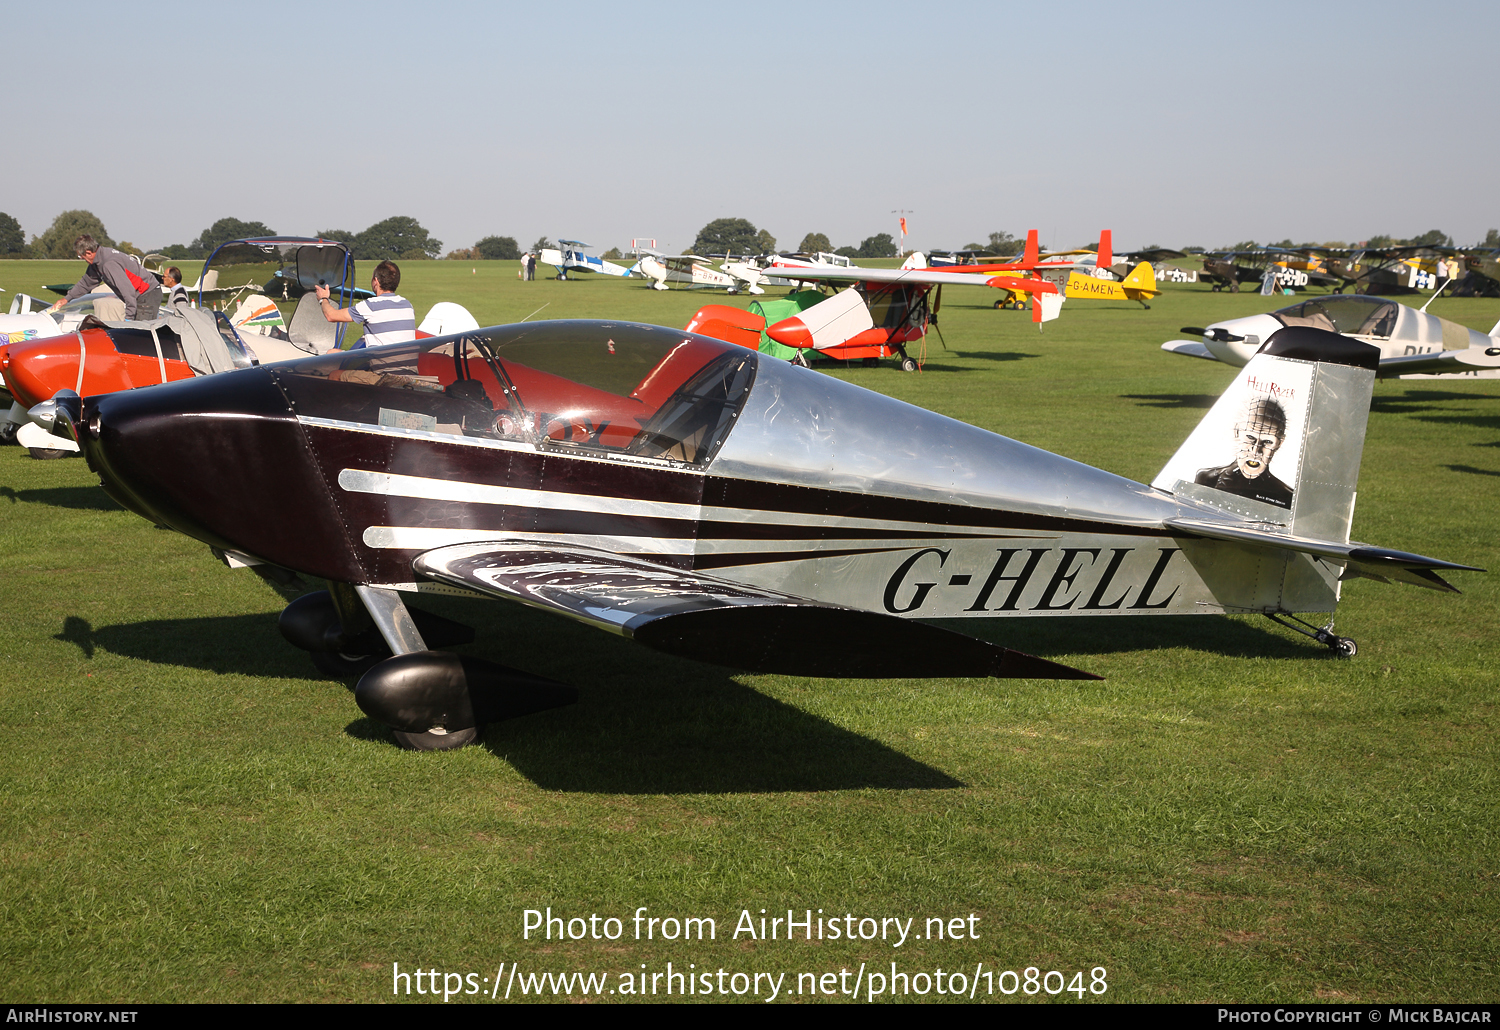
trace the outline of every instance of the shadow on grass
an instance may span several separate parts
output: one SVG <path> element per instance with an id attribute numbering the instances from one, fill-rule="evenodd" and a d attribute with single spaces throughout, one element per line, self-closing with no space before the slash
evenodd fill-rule
<path id="1" fill-rule="evenodd" d="M 1468 426 L 1489 430 L 1500 430 L 1500 415 L 1416 415 L 1415 420 L 1424 422 L 1449 425 Z"/>
<path id="2" fill-rule="evenodd" d="M 113 500 L 99 486 L 42 488 L 21 490 L 0 486 L 0 497 L 13 503 L 37 503 L 63 508 L 83 510 L 117 511 L 125 510 Z"/>
<path id="3" fill-rule="evenodd" d="M 1500 476 L 1500 471 L 1489 470 L 1465 465 L 1448 464 L 1450 465 L 1441 466 L 1456 472 L 1478 475 L 1489 476 Z"/>
<path id="4" fill-rule="evenodd" d="M 277 629 L 275 613 L 191 619 L 157 620 L 93 628 L 87 620 L 72 615 L 65 619 L 63 630 L 53 638 L 75 644 L 91 659 L 96 647 L 118 655 L 156 663 L 201 669 L 218 674 L 235 674 L 283 678 L 310 678 L 317 675 L 306 655 L 285 642 Z"/>
<path id="5" fill-rule="evenodd" d="M 1236 658 L 1306 659 L 1328 650 L 1277 628 L 1267 619 L 1263 625 L 1215 615 L 1198 616 L 1169 616 L 1049 618 L 938 621 L 947 628 L 1041 657 L 1063 659 L 1058 656 L 1086 654 L 1114 654 L 1186 647 Z"/>
<path id="6" fill-rule="evenodd" d="M 1399 396 L 1381 396 L 1373 398 L 1371 404 L 1371 412 L 1395 414 L 1412 414 L 1423 411 L 1443 410 L 1440 406 L 1445 402 L 1458 401 L 1471 402 L 1497 399 L 1491 395 L 1427 389 L 1409 389 Z"/>
<path id="7" fill-rule="evenodd" d="M 1194 394 L 1162 394 L 1158 395 L 1122 395 L 1122 398 L 1140 401 L 1140 406 L 1175 409 L 1196 409 L 1205 410 L 1211 408 L 1218 399 L 1218 395 Z"/>
<path id="8" fill-rule="evenodd" d="M 1043 355 L 1023 352 L 966 351 L 954 350 L 949 352 L 956 357 L 966 360 L 1015 361 L 1041 357 Z M 936 369 L 936 365 L 930 364 L 924 367 Z"/>
<path id="9" fill-rule="evenodd" d="M 951 789 L 964 784 L 887 746 L 741 684 L 727 670 L 672 657 L 571 623 L 503 604 L 430 604 L 425 597 L 423 606 L 477 626 L 480 642 L 459 650 L 576 685 L 580 696 L 578 704 L 490 725 L 483 746 L 544 789 L 629 794 L 793 792 L 854 789 Z M 274 614 L 153 621 L 93 628 L 83 618 L 69 617 L 57 639 L 76 644 L 91 658 L 95 648 L 151 662 L 250 676 L 309 678 L 316 675 L 307 656 L 280 638 Z M 395 743 L 387 727 L 360 717 L 345 727 L 350 737 Z M 818 690 L 839 690 L 838 681 L 819 681 Z"/>

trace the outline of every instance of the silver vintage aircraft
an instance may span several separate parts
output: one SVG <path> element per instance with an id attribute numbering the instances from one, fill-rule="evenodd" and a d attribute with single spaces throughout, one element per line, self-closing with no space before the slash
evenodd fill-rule
<path id="1" fill-rule="evenodd" d="M 1334 332 L 1379 348 L 1378 378 L 1414 375 L 1480 378 L 1500 378 L 1500 323 L 1486 335 L 1451 321 L 1381 297 L 1357 295 L 1330 295 L 1314 298 L 1277 311 L 1221 321 L 1204 328 L 1184 327 L 1181 332 L 1201 335 L 1203 340 L 1174 340 L 1162 344 L 1163 351 L 1244 366 L 1277 331 L 1290 326 L 1306 326 Z"/>
<path id="2" fill-rule="evenodd" d="M 1346 655 L 1355 644 L 1294 614 L 1333 613 L 1344 578 L 1363 576 L 1452 591 L 1438 573 L 1469 567 L 1348 540 L 1378 350 L 1318 328 L 1286 327 L 1271 337 L 1151 484 L 1137 483 L 726 342 L 663 327 L 619 322 L 565 321 L 514 325 L 303 359 L 81 401 L 63 394 L 32 415 L 77 438 L 108 494 L 135 512 L 207 543 L 231 564 L 289 569 L 327 579 L 332 590 L 299 597 L 281 616 L 282 633 L 330 670 L 361 672 L 355 699 L 409 748 L 448 748 L 474 740 L 484 722 L 567 702 L 568 688 L 432 648 L 464 640 L 464 629 L 406 605 L 414 593 L 456 591 L 528 604 L 674 654 L 754 671 L 849 677 L 1086 677 L 1090 674 L 923 622 L 928 619 L 1262 613 Z"/>

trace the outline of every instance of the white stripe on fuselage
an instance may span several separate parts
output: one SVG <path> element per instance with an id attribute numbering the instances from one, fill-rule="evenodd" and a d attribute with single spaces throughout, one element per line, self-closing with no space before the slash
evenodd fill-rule
<path id="1" fill-rule="evenodd" d="M 688 556 L 693 555 L 758 554 L 796 552 L 815 557 L 826 551 L 888 551 L 950 546 L 955 542 L 949 537 L 920 538 L 820 539 L 717 540 L 670 537 L 593 535 L 576 533 L 387 526 L 370 526 L 363 531 L 362 540 L 370 548 L 422 551 L 455 544 L 496 540 L 522 540 L 581 546 L 620 553 Z M 1057 534 L 1029 532 L 1024 539 L 1053 539 Z M 1010 534 L 994 534 L 997 540 Z"/>
<path id="2" fill-rule="evenodd" d="M 700 505 L 499 486 L 345 468 L 338 475 L 339 486 L 351 492 L 518 507 L 694 521 L 818 527 L 893 532 L 931 532 L 946 537 L 955 534 L 989 537 L 1036 536 L 1032 531 L 1011 531 L 990 527 L 941 524 Z M 846 541 L 829 541 L 830 545 L 842 546 Z M 913 540 L 909 546 L 926 546 Z M 886 540 L 882 543 L 887 546 L 895 541 Z"/>

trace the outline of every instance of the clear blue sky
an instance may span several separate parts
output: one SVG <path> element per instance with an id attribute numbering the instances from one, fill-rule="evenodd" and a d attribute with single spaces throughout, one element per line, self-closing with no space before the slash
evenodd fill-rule
<path id="1" fill-rule="evenodd" d="M 911 247 L 957 247 L 995 231 L 1041 230 L 1044 244 L 1075 246 L 1112 227 L 1117 247 L 1409 236 L 1437 227 L 1468 244 L 1500 222 L 1493 173 L 1500 151 L 1493 87 L 1500 5 L 1483 3 L 1103 4 L 761 2 L 476 4 L 436 1 L 398 4 L 6 5 L 6 152 L 0 206 L 36 234 L 68 207 L 94 210 L 113 236 L 147 248 L 188 241 L 221 216 L 263 221 L 280 233 L 359 229 L 393 214 L 413 215 L 450 249 L 489 235 L 577 238 L 604 248 L 648 235 L 679 251 L 714 217 L 746 217 L 790 248 L 814 230 L 841 246 L 896 227 L 892 209 L 910 209 Z"/>

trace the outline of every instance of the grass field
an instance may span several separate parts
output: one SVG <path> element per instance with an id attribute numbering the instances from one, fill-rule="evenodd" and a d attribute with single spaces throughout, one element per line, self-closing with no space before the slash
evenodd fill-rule
<path id="1" fill-rule="evenodd" d="M 1229 617 L 963 622 L 955 628 L 1104 675 L 1103 682 L 972 680 L 837 681 L 748 675 L 671 658 L 518 606 L 446 598 L 431 607 L 479 628 L 469 652 L 577 685 L 579 705 L 489 727 L 483 746 L 439 754 L 404 753 L 275 629 L 284 599 L 245 570 L 227 571 L 202 544 L 152 526 L 108 501 L 80 459 L 39 463 L 15 447 L 0 449 L 0 656 L 0 959 L 12 1001 L 392 1001 L 393 967 L 467 974 L 487 993 L 499 967 L 533 973 L 627 973 L 786 973 L 779 1001 L 843 998 L 797 991 L 797 974 L 866 970 L 1083 972 L 1105 966 L 1108 992 L 1085 1001 L 1492 1001 L 1500 988 L 1500 804 L 1497 800 L 1499 574 L 1455 573 L 1461 597 L 1361 580 L 1346 585 L 1337 630 L 1359 640 L 1359 657 L 1344 661 L 1262 619 Z M 1137 479 L 1151 479 L 1233 376 L 1231 368 L 1161 353 L 1180 327 L 1282 306 L 1286 300 L 1174 287 L 1151 307 L 1074 301 L 1040 334 L 1024 313 L 991 311 L 986 290 L 949 290 L 923 373 L 859 368 L 830 374 Z M 1353 531 L 1356 539 L 1500 570 L 1500 381 L 1377 383 Z M 656 293 L 624 280 L 518 283 L 513 262 L 406 264 L 402 292 L 418 306 L 457 299 L 486 324 L 523 318 L 610 316 L 678 325 L 716 294 Z M 860 918 L 978 917 L 959 939 L 785 941 L 731 937 L 741 914 L 790 910 Z M 549 907 L 558 915 L 624 919 L 621 939 L 523 940 L 523 912 Z M 643 905 L 648 916 L 716 918 L 717 940 L 635 940 L 630 917 Z M 79 263 L 0 262 L 0 285 L 14 292 L 76 277 Z M 1440 298 L 1430 310 L 1487 331 L 1500 316 L 1500 301 Z"/>

